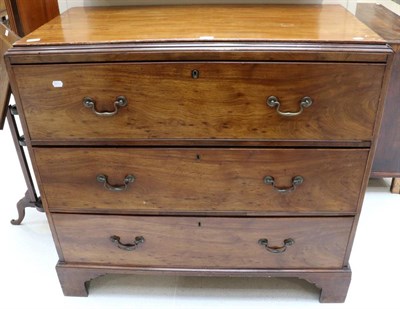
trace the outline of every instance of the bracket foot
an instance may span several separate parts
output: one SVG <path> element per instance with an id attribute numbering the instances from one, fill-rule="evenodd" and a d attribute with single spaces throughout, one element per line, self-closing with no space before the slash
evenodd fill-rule
<path id="1" fill-rule="evenodd" d="M 25 216 L 25 209 L 28 207 L 32 207 L 36 208 L 39 212 L 44 212 L 43 206 L 40 198 L 35 201 L 31 201 L 29 196 L 29 192 L 26 192 L 24 197 L 17 203 L 18 219 L 12 219 L 11 222 L 12 225 L 20 225 L 23 220 Z"/>

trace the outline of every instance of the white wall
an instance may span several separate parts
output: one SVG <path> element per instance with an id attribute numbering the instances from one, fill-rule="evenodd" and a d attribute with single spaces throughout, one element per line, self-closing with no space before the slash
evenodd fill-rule
<path id="1" fill-rule="evenodd" d="M 69 8 L 77 6 L 108 6 L 115 5 L 113 6 L 128 5 L 146 5 L 169 4 L 190 4 L 201 3 L 205 4 L 210 3 L 241 3 L 245 4 L 256 3 L 285 3 L 308 4 L 341 4 L 346 7 L 347 7 L 348 2 L 357 0 L 58 0 L 60 9 L 61 13 L 62 12 Z"/>

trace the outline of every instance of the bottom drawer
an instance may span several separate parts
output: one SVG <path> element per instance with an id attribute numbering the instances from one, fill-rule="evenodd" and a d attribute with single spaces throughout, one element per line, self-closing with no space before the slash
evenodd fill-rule
<path id="1" fill-rule="evenodd" d="M 200 268 L 342 268 L 346 249 L 353 221 L 352 217 L 298 218 L 248 218 L 182 217 L 121 216 L 100 215 L 53 214 L 53 219 L 65 262 L 87 263 L 107 265 Z"/>

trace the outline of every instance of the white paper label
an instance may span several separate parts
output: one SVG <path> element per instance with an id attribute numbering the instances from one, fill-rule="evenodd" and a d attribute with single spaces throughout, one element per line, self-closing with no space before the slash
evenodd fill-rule
<path id="1" fill-rule="evenodd" d="M 214 40 L 214 36 L 202 36 L 198 38 L 201 40 Z"/>
<path id="2" fill-rule="evenodd" d="M 54 88 L 62 88 L 63 86 L 63 82 L 61 81 L 53 81 L 52 84 Z"/>
<path id="3" fill-rule="evenodd" d="M 35 39 L 27 39 L 26 43 L 27 42 L 29 43 L 32 42 L 38 42 L 42 39 L 38 38 L 33 38 Z"/>

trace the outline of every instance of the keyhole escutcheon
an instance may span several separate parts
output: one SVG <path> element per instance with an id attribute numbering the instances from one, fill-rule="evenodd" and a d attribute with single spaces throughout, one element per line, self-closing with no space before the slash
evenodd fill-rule
<path id="1" fill-rule="evenodd" d="M 195 70 L 192 70 L 191 74 L 193 79 L 198 79 L 200 76 L 200 72 L 198 70 L 194 69 Z"/>

